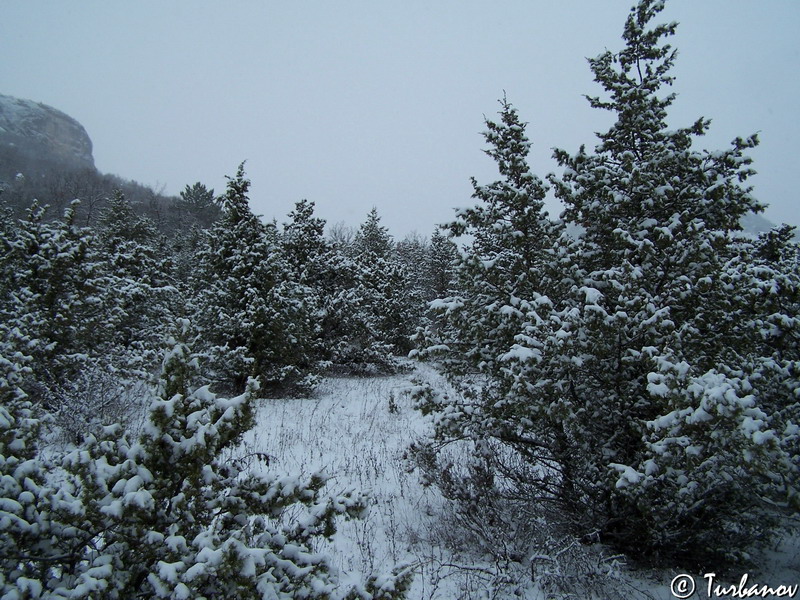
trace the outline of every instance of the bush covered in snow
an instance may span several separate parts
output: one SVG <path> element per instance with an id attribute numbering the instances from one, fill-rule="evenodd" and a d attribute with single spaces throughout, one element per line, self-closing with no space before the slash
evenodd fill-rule
<path id="1" fill-rule="evenodd" d="M 0 441 L 2 501 L 0 524 L 0 595 L 5 598 L 222 598 L 319 598 L 384 599 L 401 598 L 411 578 L 409 573 L 370 579 L 365 585 L 342 591 L 328 565 L 327 558 L 314 551 L 314 539 L 334 535 L 336 516 L 357 517 L 365 508 L 365 497 L 354 492 L 328 497 L 322 491 L 326 478 L 315 474 L 306 480 L 243 470 L 232 451 L 253 422 L 252 399 L 258 384 L 251 379 L 244 394 L 230 399 L 217 397 L 206 386 L 193 386 L 197 360 L 183 343 L 173 340 L 164 360 L 160 385 L 149 412 L 149 420 L 138 439 L 131 439 L 118 424 L 101 428 L 64 456 L 47 459 L 37 452 L 39 418 L 18 385 L 27 359 L 19 355 L 2 358 Z M 187 321 L 180 325 L 185 338 Z"/>

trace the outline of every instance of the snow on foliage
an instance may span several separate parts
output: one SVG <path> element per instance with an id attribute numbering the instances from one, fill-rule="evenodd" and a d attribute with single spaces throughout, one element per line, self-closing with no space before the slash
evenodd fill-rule
<path id="1" fill-rule="evenodd" d="M 691 142 L 710 127 L 705 118 L 684 129 L 667 128 L 666 115 L 675 95 L 658 93 L 673 81 L 670 73 L 676 54 L 663 40 L 674 33 L 676 24 L 651 25 L 664 4 L 643 0 L 631 11 L 624 28 L 625 49 L 589 60 L 596 79 L 606 91 L 607 99 L 589 98 L 592 106 L 615 113 L 617 120 L 591 153 L 554 152 L 564 174 L 548 178 L 565 209 L 561 221 L 549 221 L 541 206 L 546 187 L 530 171 L 524 159 L 530 146 L 515 110 L 503 99 L 500 123 L 488 122 L 485 136 L 503 180 L 485 186 L 474 183 L 476 206 L 459 210 L 449 233 L 473 238 L 458 266 L 463 293 L 431 303 L 440 318 L 421 336 L 417 356 L 438 360 L 462 390 L 449 397 L 421 393 L 420 408 L 435 415 L 438 436 L 443 439 L 473 438 L 484 451 L 499 442 L 498 469 L 513 482 L 513 492 L 544 508 L 556 504 L 565 527 L 630 551 L 673 557 L 685 561 L 744 558 L 750 544 L 767 538 L 786 513 L 800 509 L 800 452 L 795 431 L 800 420 L 798 397 L 798 309 L 799 293 L 798 248 L 787 231 L 776 230 L 756 241 L 736 235 L 742 215 L 763 209 L 743 184 L 753 172 L 744 151 L 757 145 L 756 136 L 735 139 L 730 149 L 714 152 L 694 150 Z M 566 236 L 564 226 L 581 227 L 581 236 Z"/>
<path id="2" fill-rule="evenodd" d="M 197 269 L 193 276 L 193 300 L 198 326 L 204 333 L 205 351 L 211 360 L 212 379 L 236 393 L 244 389 L 248 377 L 256 377 L 263 386 L 304 385 L 304 380 L 314 369 L 314 345 L 317 327 L 311 303 L 306 298 L 302 284 L 293 277 L 280 246 L 276 227 L 264 224 L 250 209 L 248 194 L 250 183 L 241 164 L 235 177 L 229 178 L 227 190 L 220 200 L 224 214 L 206 235 L 205 243 L 199 252 Z"/>
<path id="3" fill-rule="evenodd" d="M 15 383 L 24 362 L 3 358 L 1 433 L 3 502 L 2 509 L 2 578 L 0 584 L 3 597 L 92 598 L 96 597 L 213 598 L 228 596 L 240 598 L 401 598 L 409 581 L 410 573 L 371 579 L 349 591 L 341 589 L 326 557 L 313 550 L 317 539 L 331 538 L 337 516 L 356 518 L 365 510 L 365 496 L 352 491 L 329 497 L 322 492 L 327 477 L 315 473 L 304 479 L 250 472 L 230 454 L 253 423 L 252 399 L 259 386 L 251 378 L 243 395 L 228 399 L 219 398 L 206 387 L 194 387 L 196 360 L 182 341 L 172 340 L 164 359 L 161 381 L 142 434 L 132 442 L 119 425 L 105 427 L 87 436 L 81 445 L 50 465 L 37 455 L 32 434 L 38 422 L 31 419 L 31 406 Z M 187 322 L 182 322 L 183 337 L 187 336 Z"/>
<path id="4" fill-rule="evenodd" d="M 608 566 L 605 547 L 696 566 L 746 558 L 755 544 L 768 541 L 800 510 L 800 254 L 792 228 L 785 225 L 754 238 L 739 234 L 739 222 L 763 208 L 747 185 L 756 137 L 738 138 L 724 151 L 697 151 L 693 142 L 710 128 L 704 117 L 684 129 L 667 126 L 675 51 L 665 42 L 677 25 L 652 25 L 664 2 L 640 0 L 624 23 L 624 48 L 589 61 L 604 94 L 588 101 L 617 118 L 592 151 L 554 151 L 562 176 L 536 177 L 526 162 L 531 143 L 518 113 L 504 97 L 498 122 L 486 120 L 487 153 L 497 164 L 501 179 L 485 185 L 472 180 L 475 205 L 457 210 L 454 221 L 428 241 L 414 235 L 395 243 L 374 208 L 358 230 L 339 230 L 327 239 L 309 201 L 300 201 L 282 229 L 262 222 L 250 209 L 243 164 L 219 199 L 198 182 L 172 207 L 211 227 L 165 235 L 119 192 L 101 200 L 106 207 L 91 227 L 77 227 L 75 202 L 55 221 L 37 201 L 19 223 L 0 207 L 0 404 L 0 597 L 11 598 L 399 598 L 409 591 L 412 568 L 361 569 L 361 578 L 320 550 L 337 546 L 336 520 L 363 517 L 370 500 L 349 485 L 339 494 L 325 493 L 326 483 L 348 467 L 309 470 L 302 478 L 276 474 L 267 454 L 237 455 L 253 417 L 255 394 L 308 391 L 328 367 L 348 372 L 396 371 L 416 329 L 414 357 L 435 360 L 450 379 L 450 385 L 416 384 L 410 392 L 435 431 L 407 455 L 454 508 L 448 519 L 424 521 L 453 547 L 468 537 L 483 553 L 474 566 L 457 565 L 437 541 L 415 563 L 432 599 L 440 582 L 458 572 L 472 572 L 475 594 L 494 588 L 586 596 L 594 577 Z M 144 425 L 132 423 L 142 390 L 158 370 L 159 344 L 170 323 L 177 322 Z M 376 477 L 387 454 L 369 453 L 365 431 L 356 438 Z M 542 209 L 550 188 L 565 208 L 554 221 Z M 410 494 L 406 476 L 383 469 L 397 481 L 393 491 Z M 374 410 L 364 400 L 358 419 L 374 425 Z M 395 415 L 406 406 L 390 393 L 386 410 Z M 390 538 L 392 558 L 405 556 L 396 535 Z M 365 525 L 355 536 L 369 549 L 371 529 Z M 309 442 L 318 460 L 335 454 Z M 395 533 L 394 511 L 379 509 Z M 382 441 L 403 437 L 389 425 Z M 609 584 L 603 597 L 623 597 Z M 451 237 L 466 241 L 460 254 Z"/>

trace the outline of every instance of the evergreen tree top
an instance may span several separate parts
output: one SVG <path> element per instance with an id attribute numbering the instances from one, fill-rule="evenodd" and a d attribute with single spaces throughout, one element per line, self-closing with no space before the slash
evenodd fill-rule
<path id="1" fill-rule="evenodd" d="M 586 239 L 595 239 L 602 245 L 613 239 L 616 231 L 625 231 L 635 237 L 645 236 L 655 228 L 674 228 L 680 222 L 684 227 L 691 222 L 707 231 L 729 231 L 739 229 L 740 218 L 748 212 L 763 210 L 763 206 L 750 194 L 752 188 L 741 186 L 754 172 L 750 167 L 752 160 L 743 153 L 759 144 L 756 136 L 735 139 L 729 149 L 716 152 L 692 150 L 693 139 L 708 131 L 710 119 L 699 118 L 688 127 L 673 129 L 667 125 L 667 110 L 676 98 L 674 93 L 663 94 L 662 88 L 674 84 L 671 71 L 678 53 L 664 40 L 676 33 L 677 23 L 652 24 L 664 7 L 664 1 L 642 0 L 630 11 L 623 32 L 624 48 L 617 52 L 606 51 L 588 62 L 596 80 L 608 94 L 607 99 L 586 96 L 593 107 L 616 112 L 617 120 L 607 132 L 598 134 L 600 141 L 591 155 L 582 146 L 575 156 L 557 148 L 553 156 L 565 170 L 562 180 L 550 176 L 557 195 L 565 205 L 564 219 L 586 228 Z"/>
<path id="2" fill-rule="evenodd" d="M 363 253 L 370 253 L 382 258 L 387 258 L 391 252 L 393 247 L 393 241 L 391 236 L 388 232 L 388 228 L 380 225 L 380 217 L 376 207 L 373 207 L 368 214 L 365 222 L 361 224 L 355 238 L 354 242 L 357 249 Z"/>
<path id="3" fill-rule="evenodd" d="M 130 203 L 121 190 L 115 190 L 112 198 L 108 199 L 108 205 L 101 211 L 99 219 L 100 228 L 103 237 L 107 240 L 121 239 L 131 241 L 142 242 L 155 239 L 159 234 L 151 219 L 137 215 Z"/>
<path id="4" fill-rule="evenodd" d="M 507 178 L 509 182 L 517 186 L 523 186 L 532 176 L 526 159 L 529 153 L 531 144 L 525 133 L 526 123 L 522 122 L 517 111 L 504 96 L 500 101 L 502 109 L 500 113 L 501 121 L 497 123 L 485 118 L 487 130 L 482 134 L 490 147 L 483 151 L 497 162 L 500 174 Z"/>
<path id="5" fill-rule="evenodd" d="M 226 192 L 220 199 L 220 203 L 227 217 L 235 223 L 250 213 L 248 193 L 250 186 L 250 180 L 246 178 L 244 168 L 245 160 L 238 166 L 236 175 L 234 177 L 226 176 L 227 181 Z"/>
<path id="6" fill-rule="evenodd" d="M 469 235 L 474 236 L 473 249 L 487 261 L 492 261 L 501 253 L 513 248 L 516 255 L 531 259 L 541 245 L 548 245 L 556 234 L 544 210 L 544 199 L 549 187 L 531 171 L 527 158 L 531 145 L 525 131 L 527 125 L 520 119 L 517 111 L 504 96 L 501 101 L 500 120 L 496 122 L 486 118 L 485 123 L 487 128 L 483 135 L 489 146 L 484 152 L 495 160 L 502 179 L 482 186 L 473 178 L 473 197 L 480 202 L 476 206 L 459 210 L 455 221 L 447 226 L 452 236 Z"/>
<path id="7" fill-rule="evenodd" d="M 659 98 L 658 93 L 664 85 L 671 86 L 675 78 L 670 75 L 677 53 L 669 44 L 662 43 L 663 39 L 674 35 L 678 24 L 674 22 L 656 25 L 648 30 L 648 24 L 664 9 L 664 3 L 651 0 L 644 0 L 631 10 L 626 22 L 622 37 L 626 44 L 624 49 L 617 53 L 607 51 L 588 62 L 596 80 L 612 97 L 608 102 L 596 97 L 586 96 L 592 107 L 618 112 L 618 122 L 612 130 L 599 136 L 603 142 L 597 149 L 598 152 L 608 151 L 617 153 L 629 150 L 640 156 L 644 146 L 663 137 L 658 134 L 666 128 L 667 109 L 676 97 L 674 92 Z M 704 134 L 709 124 L 709 120 L 700 119 L 685 133 Z M 691 143 L 689 135 L 681 136 L 680 149 L 687 149 Z"/>
<path id="8" fill-rule="evenodd" d="M 200 182 L 196 182 L 191 186 L 187 184 L 184 190 L 180 192 L 180 196 L 183 202 L 187 205 L 201 208 L 211 206 L 214 201 L 214 189 L 209 190 L 205 185 Z"/>

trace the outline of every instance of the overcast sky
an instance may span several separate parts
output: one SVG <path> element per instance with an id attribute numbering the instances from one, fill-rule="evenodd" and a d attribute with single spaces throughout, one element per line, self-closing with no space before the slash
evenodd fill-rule
<path id="1" fill-rule="evenodd" d="M 93 141 L 96 167 L 175 194 L 196 180 L 223 192 L 225 179 L 246 158 L 254 211 L 282 223 L 296 200 L 307 197 L 330 223 L 359 224 L 374 204 L 396 237 L 414 230 L 429 235 L 435 224 L 451 220 L 454 207 L 471 204 L 470 175 L 487 184 L 497 178 L 492 161 L 482 153 L 483 116 L 495 116 L 504 91 L 527 123 L 534 146 L 530 163 L 540 176 L 559 169 L 551 157 L 553 146 L 573 152 L 610 124 L 609 115 L 590 108 L 581 94 L 599 94 L 584 58 L 621 47 L 621 30 L 633 0 L 501 0 L 307 1 L 61 1 L 0 2 L 0 93 L 43 102 L 66 112 L 84 125 Z M 662 19 L 681 23 L 671 43 L 679 49 L 674 90 L 680 94 L 669 119 L 673 127 L 687 126 L 701 115 L 712 118 L 712 131 L 699 145 L 709 149 L 725 148 L 734 137 L 759 132 L 762 145 L 754 151 L 756 196 L 770 204 L 766 217 L 800 225 L 796 180 L 800 171 L 800 3 L 796 0 L 669 0 Z"/>

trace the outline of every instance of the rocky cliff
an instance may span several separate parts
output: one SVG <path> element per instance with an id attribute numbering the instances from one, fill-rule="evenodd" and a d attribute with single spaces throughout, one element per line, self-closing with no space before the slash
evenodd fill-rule
<path id="1" fill-rule="evenodd" d="M 91 141 L 85 129 L 79 122 L 60 111 L 43 104 L 0 94 L 0 176 L 9 177 L 20 171 L 27 176 L 59 169 L 76 170 L 95 170 Z"/>

